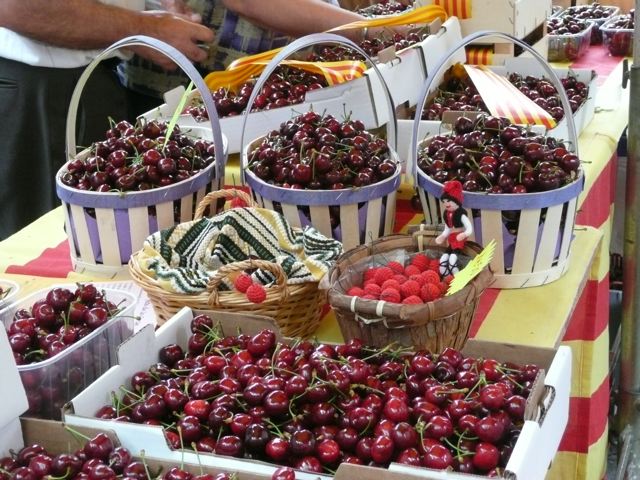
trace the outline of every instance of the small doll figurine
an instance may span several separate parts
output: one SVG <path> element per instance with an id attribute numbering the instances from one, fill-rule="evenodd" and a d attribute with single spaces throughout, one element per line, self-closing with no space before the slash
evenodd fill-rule
<path id="1" fill-rule="evenodd" d="M 447 252 L 442 255 L 440 259 L 440 273 L 444 276 L 458 272 L 457 257 L 462 251 L 468 237 L 472 235 L 473 231 L 473 226 L 462 205 L 463 199 L 463 195 L 462 184 L 456 180 L 444 182 L 443 194 L 440 199 L 443 207 L 443 218 L 445 225 L 443 232 L 435 239 L 436 243 L 440 245 L 447 241 L 448 247 Z"/>

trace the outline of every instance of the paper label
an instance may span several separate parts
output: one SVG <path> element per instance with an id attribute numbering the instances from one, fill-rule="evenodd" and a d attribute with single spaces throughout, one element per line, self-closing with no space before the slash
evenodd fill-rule
<path id="1" fill-rule="evenodd" d="M 457 273 L 452 281 L 446 294 L 448 296 L 456 293 L 461 290 L 479 274 L 492 260 L 495 251 L 496 243 L 493 239 L 481 252 L 468 263 L 466 267 Z"/>

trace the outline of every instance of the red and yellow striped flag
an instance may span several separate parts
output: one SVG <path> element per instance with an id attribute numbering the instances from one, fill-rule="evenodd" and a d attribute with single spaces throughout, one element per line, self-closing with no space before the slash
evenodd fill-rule
<path id="1" fill-rule="evenodd" d="M 433 4 L 443 7 L 447 14 L 451 16 L 455 16 L 461 19 L 467 19 L 472 17 L 472 0 L 433 0 Z"/>
<path id="2" fill-rule="evenodd" d="M 284 60 L 281 64 L 305 70 L 314 73 L 318 73 L 323 75 L 329 85 L 333 85 L 343 83 L 362 76 L 367 68 L 364 62 L 356 61 L 320 62 L 308 62 L 292 60 Z M 249 64 L 245 64 L 232 70 L 213 72 L 207 75 L 204 80 L 210 90 L 216 90 L 221 87 L 233 90 L 251 78 L 260 74 L 269 62 L 268 60 L 262 60 Z"/>
<path id="3" fill-rule="evenodd" d="M 517 124 L 538 124 L 550 129 L 556 127 L 556 122 L 552 116 L 519 91 L 508 79 L 496 74 L 484 66 L 465 65 L 466 70 L 490 112 L 494 115 L 507 118 Z"/>
<path id="4" fill-rule="evenodd" d="M 467 46 L 466 49 L 466 63 L 472 65 L 493 65 L 493 52 L 494 54 L 493 46 Z"/>

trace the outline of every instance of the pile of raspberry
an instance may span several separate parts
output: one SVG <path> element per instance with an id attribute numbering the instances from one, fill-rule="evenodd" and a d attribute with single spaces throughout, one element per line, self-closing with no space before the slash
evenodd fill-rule
<path id="1" fill-rule="evenodd" d="M 353 286 L 347 291 L 347 295 L 373 300 L 381 300 L 392 303 L 413 304 L 422 304 L 434 301 L 444 296 L 453 277 L 451 274 L 443 279 L 439 273 L 439 258 L 429 258 L 426 254 L 419 253 L 414 256 L 406 266 L 396 261 L 389 262 L 385 265 L 367 269 L 363 273 L 363 284 L 359 286 Z"/>

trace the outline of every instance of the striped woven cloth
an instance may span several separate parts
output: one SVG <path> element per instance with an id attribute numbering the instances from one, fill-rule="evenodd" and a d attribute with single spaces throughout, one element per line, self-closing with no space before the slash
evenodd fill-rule
<path id="1" fill-rule="evenodd" d="M 327 238 L 310 226 L 302 230 L 292 228 L 283 215 L 270 210 L 258 208 L 235 208 L 210 218 L 204 218 L 181 224 L 155 233 L 146 239 L 139 261 L 146 274 L 156 279 L 161 287 L 169 292 L 195 294 L 204 291 L 209 280 L 221 266 L 253 258 L 271 261 L 282 266 L 290 284 L 319 281 L 342 252 L 342 244 L 338 241 Z M 264 285 L 268 285 L 275 280 L 271 273 L 263 270 L 258 270 L 252 273 L 254 280 Z M 227 279 L 221 289 L 229 289 L 233 283 Z"/>

